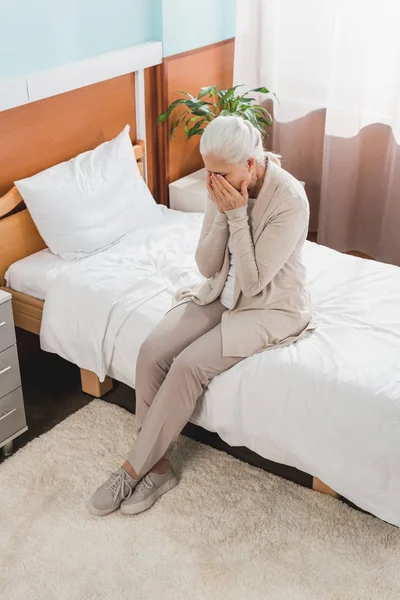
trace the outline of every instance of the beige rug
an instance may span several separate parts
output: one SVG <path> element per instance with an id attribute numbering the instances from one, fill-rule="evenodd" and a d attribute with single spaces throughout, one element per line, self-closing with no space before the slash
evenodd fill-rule
<path id="1" fill-rule="evenodd" d="M 1 508 L 0 513 L 0 598 L 7 600 L 215 600 L 398 600 L 400 596 L 400 530 L 348 507 L 335 499 L 304 489 L 181 436 L 176 446 L 174 463 L 181 483 L 164 496 L 147 512 L 131 518 L 118 513 L 97 519 L 87 513 L 85 503 L 88 496 L 124 459 L 135 431 L 135 418 L 119 407 L 96 400 L 0 465 Z"/>

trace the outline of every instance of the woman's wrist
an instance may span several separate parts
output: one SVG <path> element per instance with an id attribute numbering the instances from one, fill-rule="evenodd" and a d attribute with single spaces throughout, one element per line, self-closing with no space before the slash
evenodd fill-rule
<path id="1" fill-rule="evenodd" d="M 225 211 L 225 214 L 229 222 L 230 221 L 240 219 L 244 219 L 244 217 L 247 221 L 248 215 L 247 210 L 247 206 L 242 205 L 236 208 Z"/>
<path id="2" fill-rule="evenodd" d="M 241 197 L 234 200 L 231 204 L 227 210 L 235 210 L 241 208 L 247 208 L 248 204 L 248 199 L 241 196 Z"/>
<path id="3" fill-rule="evenodd" d="M 217 210 L 215 217 L 216 222 L 219 223 L 226 223 L 227 221 L 227 217 L 226 213 L 219 210 Z"/>

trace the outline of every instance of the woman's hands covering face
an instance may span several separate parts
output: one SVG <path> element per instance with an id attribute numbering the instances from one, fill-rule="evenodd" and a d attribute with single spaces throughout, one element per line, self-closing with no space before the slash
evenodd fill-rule
<path id="1" fill-rule="evenodd" d="M 212 201 L 214 202 L 220 212 L 226 212 L 224 211 L 235 209 L 243 206 L 247 206 L 248 202 L 248 196 L 247 185 L 245 181 L 242 182 L 240 192 L 233 187 L 222 175 L 212 173 L 208 173 L 207 178 L 207 189 Z"/>

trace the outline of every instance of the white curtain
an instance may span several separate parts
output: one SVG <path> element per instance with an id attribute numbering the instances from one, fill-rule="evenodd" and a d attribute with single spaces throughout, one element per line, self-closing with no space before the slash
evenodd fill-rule
<path id="1" fill-rule="evenodd" d="M 274 105 L 275 124 L 271 140 L 275 150 L 281 151 L 287 169 L 306 181 L 313 213 L 312 227 L 318 230 L 319 241 L 343 251 L 358 250 L 385 261 L 400 264 L 400 54 L 400 0 L 253 0 L 242 0 L 237 3 L 237 24 L 234 84 L 245 83 L 253 87 L 264 85 L 276 93 L 280 102 Z"/>

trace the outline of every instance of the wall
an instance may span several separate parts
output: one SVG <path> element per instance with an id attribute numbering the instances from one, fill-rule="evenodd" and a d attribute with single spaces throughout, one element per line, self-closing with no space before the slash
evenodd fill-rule
<path id="1" fill-rule="evenodd" d="M 226 88 L 232 86 L 233 71 L 234 41 L 231 39 L 204 47 L 185 53 L 176 54 L 164 60 L 164 76 L 166 87 L 166 106 L 181 96 L 177 90 L 183 90 L 197 95 L 201 87 L 208 85 L 215 85 L 219 88 Z M 183 127 L 179 127 L 176 131 L 173 141 L 168 140 L 167 181 L 172 182 L 204 166 L 199 150 L 200 136 L 195 136 L 187 141 Z M 168 123 L 168 131 L 171 127 L 171 122 L 178 117 L 181 111 L 179 107 Z"/>
<path id="2" fill-rule="evenodd" d="M 236 10 L 236 0 L 192 0 L 163 0 L 162 38 L 164 56 L 169 56 L 225 40 L 235 36 Z"/>
<path id="3" fill-rule="evenodd" d="M 7 192 L 12 186 L 15 180 L 29 176 L 62 161 L 67 160 L 112 138 L 120 132 L 128 122 L 131 127 L 131 136 L 134 141 L 136 136 L 135 88 L 133 73 L 122 76 L 8 110 L 0 112 L 0 196 Z"/>
<path id="4" fill-rule="evenodd" d="M 153 40 L 160 40 L 162 35 L 161 0 L 115 0 L 111 1 L 97 0 L 20 0 L 14 2 L 0 0 L 0 81 L 106 52 Z"/>
<path id="5" fill-rule="evenodd" d="M 87 0 L 19 0 L 15 2 L 0 0 L 0 80 L 5 80 L 96 55 L 152 40 L 163 40 L 164 56 L 169 56 L 231 38 L 235 35 L 236 0 L 184 0 L 115 0 L 111 1 Z"/>
<path id="6" fill-rule="evenodd" d="M 214 84 L 221 88 L 232 86 L 233 74 L 234 39 L 236 24 L 236 0 L 162 0 L 162 32 L 164 63 L 162 67 L 160 97 L 160 106 L 164 111 L 171 102 L 180 97 L 178 90 L 184 90 L 196 95 L 202 86 Z M 199 150 L 199 135 L 187 141 L 182 127 L 177 129 L 173 142 L 168 138 L 172 119 L 163 127 L 158 126 L 158 153 L 161 165 L 159 187 L 161 203 L 167 202 L 168 195 L 167 184 L 202 167 L 203 163 Z M 179 108 L 174 116 L 179 115 Z"/>

